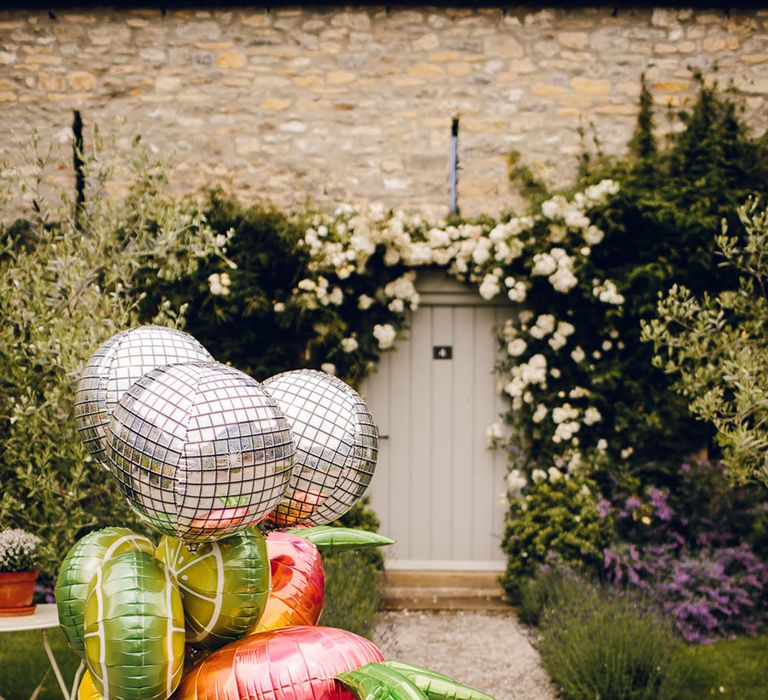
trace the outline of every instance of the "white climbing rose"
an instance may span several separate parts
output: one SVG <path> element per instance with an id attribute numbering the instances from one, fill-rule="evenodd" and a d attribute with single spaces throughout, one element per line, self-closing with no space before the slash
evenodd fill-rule
<path id="1" fill-rule="evenodd" d="M 391 324 L 375 324 L 373 330 L 373 335 L 377 340 L 380 349 L 384 350 L 393 347 L 396 336 L 396 332 Z"/>
<path id="2" fill-rule="evenodd" d="M 357 339 L 353 337 L 347 337 L 341 340 L 341 346 L 343 351 L 347 353 L 351 353 L 357 350 L 359 346 Z"/>

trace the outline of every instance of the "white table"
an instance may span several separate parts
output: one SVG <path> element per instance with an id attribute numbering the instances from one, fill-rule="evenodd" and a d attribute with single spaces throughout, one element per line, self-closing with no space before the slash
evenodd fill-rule
<path id="1" fill-rule="evenodd" d="M 47 633 L 48 629 L 58 627 L 59 622 L 56 604 L 38 604 L 34 614 L 25 616 L 7 617 L 0 617 L 0 633 L 38 630 L 42 630 L 43 645 L 51 666 L 64 698 L 68 700 L 76 700 L 80 681 L 85 668 L 82 660 L 77 670 L 71 690 L 68 690 L 50 646 Z"/>

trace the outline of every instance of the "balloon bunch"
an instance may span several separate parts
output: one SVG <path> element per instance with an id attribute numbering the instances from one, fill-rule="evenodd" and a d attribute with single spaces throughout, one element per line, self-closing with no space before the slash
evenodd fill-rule
<path id="1" fill-rule="evenodd" d="M 323 606 L 324 581 L 320 551 L 392 544 L 392 540 L 373 533 L 327 526 L 360 500 L 372 477 L 377 457 L 377 431 L 369 410 L 357 393 L 335 377 L 309 369 L 286 372 L 260 383 L 233 368 L 217 363 L 194 338 L 178 331 L 149 326 L 118 333 L 99 348 L 88 363 L 77 385 L 75 417 L 88 452 L 116 479 L 118 489 L 138 516 L 163 535 L 158 545 L 126 528 L 112 527 L 90 533 L 73 546 L 63 562 L 55 590 L 60 621 L 73 648 L 83 656 L 87 669 L 79 690 L 80 700 L 194 700 L 387 698 L 488 700 L 492 698 L 427 670 L 387 661 L 372 643 L 349 632 L 316 626 Z"/>

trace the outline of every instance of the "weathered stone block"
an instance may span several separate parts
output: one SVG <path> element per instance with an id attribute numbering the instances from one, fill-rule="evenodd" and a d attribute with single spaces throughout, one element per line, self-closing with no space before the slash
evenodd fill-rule
<path id="1" fill-rule="evenodd" d="M 563 86 L 543 83 L 533 83 L 530 89 L 532 94 L 536 96 L 555 96 L 563 94 L 566 90 Z"/>
<path id="2" fill-rule="evenodd" d="M 510 33 L 505 33 L 490 36 L 484 40 L 483 45 L 485 54 L 491 57 L 497 56 L 506 57 L 519 58 L 524 56 L 524 50 L 519 40 Z"/>
<path id="3" fill-rule="evenodd" d="M 64 76 L 60 74 L 54 74 L 41 71 L 38 74 L 37 78 L 39 88 L 47 92 L 60 92 L 66 90 L 66 81 Z"/>
<path id="4" fill-rule="evenodd" d="M 413 42 L 413 48 L 418 51 L 428 51 L 436 49 L 440 46 L 440 41 L 437 35 L 433 33 L 427 33 L 417 39 Z"/>
<path id="5" fill-rule="evenodd" d="M 418 78 L 441 78 L 445 76 L 445 74 L 443 70 L 437 66 L 426 63 L 420 63 L 412 66 L 408 69 L 408 74 L 413 77 Z"/>
<path id="6" fill-rule="evenodd" d="M 572 88 L 577 92 L 586 95 L 593 95 L 598 96 L 611 94 L 611 83 L 607 80 L 597 80 L 581 77 L 574 77 L 570 82 Z"/>
<path id="7" fill-rule="evenodd" d="M 167 55 L 165 51 L 161 49 L 155 48 L 148 48 L 146 49 L 142 49 L 139 53 L 139 57 L 144 60 L 155 63 L 158 62 L 162 62 L 167 59 Z"/>
<path id="8" fill-rule="evenodd" d="M 332 71 L 326 75 L 326 81 L 331 85 L 340 85 L 354 82 L 356 79 L 356 74 L 346 71 Z"/>
<path id="9" fill-rule="evenodd" d="M 455 52 L 442 52 L 438 53 L 434 53 L 429 55 L 429 60 L 434 63 L 442 63 L 460 61 L 462 57 L 462 54 Z"/>
<path id="10" fill-rule="evenodd" d="M 154 84 L 156 91 L 165 93 L 176 92 L 181 88 L 181 78 L 177 76 L 168 76 L 162 75 L 155 78 Z"/>
<path id="11" fill-rule="evenodd" d="M 655 8 L 652 13 L 651 19 L 651 23 L 656 26 L 665 27 L 669 27 L 676 26 L 679 22 L 679 12 L 677 9 L 667 8 Z"/>
<path id="12" fill-rule="evenodd" d="M 283 98 L 267 98 L 260 103 L 261 108 L 268 111 L 281 111 L 287 109 L 291 104 L 291 100 Z"/>
<path id="13" fill-rule="evenodd" d="M 331 20 L 332 26 L 341 27 L 358 30 L 365 30 L 370 28 L 371 22 L 370 16 L 365 12 L 355 12 L 347 11 L 334 14 Z"/>
<path id="14" fill-rule="evenodd" d="M 738 37 L 731 35 L 717 35 L 704 38 L 702 45 L 703 49 L 708 52 L 731 51 L 738 49 L 740 42 Z"/>
<path id="15" fill-rule="evenodd" d="M 26 56 L 26 61 L 31 64 L 44 65 L 61 65 L 62 61 L 61 57 L 58 56 L 41 53 L 39 54 L 34 54 Z"/>
<path id="16" fill-rule="evenodd" d="M 623 116 L 636 116 L 638 109 L 636 105 L 630 104 L 615 104 L 611 105 L 603 105 L 596 108 L 594 112 L 601 114 Z"/>
<path id="17" fill-rule="evenodd" d="M 240 22 L 244 25 L 250 27 L 264 27 L 269 26 L 270 22 L 269 14 L 265 11 L 255 13 L 241 15 Z"/>
<path id="18" fill-rule="evenodd" d="M 587 47 L 589 43 L 589 35 L 585 32 L 561 32 L 556 35 L 557 40 L 565 47 L 577 50 L 581 50 Z"/>
<path id="19" fill-rule="evenodd" d="M 216 56 L 216 63 L 219 67 L 227 69 L 236 69 L 241 68 L 247 64 L 248 60 L 246 55 L 239 51 L 224 51 Z"/>
<path id="20" fill-rule="evenodd" d="M 667 81 L 662 81 L 653 83 L 652 88 L 653 91 L 661 92 L 674 93 L 686 91 L 690 88 L 690 81 L 679 81 L 669 80 Z"/>
<path id="21" fill-rule="evenodd" d="M 78 92 L 88 92 L 94 90 L 96 83 L 95 77 L 90 73 L 83 71 L 77 71 L 69 74 L 68 79 L 68 83 L 72 89 Z"/>
<path id="22" fill-rule="evenodd" d="M 472 72 L 472 68 L 470 64 L 465 62 L 460 62 L 448 65 L 448 74 L 453 77 L 464 77 L 470 75 Z"/>

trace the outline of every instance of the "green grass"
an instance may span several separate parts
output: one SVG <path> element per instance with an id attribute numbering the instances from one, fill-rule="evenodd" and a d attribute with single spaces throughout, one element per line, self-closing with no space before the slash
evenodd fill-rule
<path id="1" fill-rule="evenodd" d="M 41 632 L 37 630 L 26 632 L 0 633 L 0 697 L 6 700 L 27 700 L 44 678 L 43 688 L 38 696 L 38 700 L 61 700 L 61 693 L 44 651 Z M 51 647 L 65 680 L 70 686 L 80 659 L 69 646 L 62 629 L 56 628 L 48 631 Z"/>
<path id="2" fill-rule="evenodd" d="M 711 697 L 730 698 L 741 700 L 768 700 L 768 635 L 764 634 L 754 638 L 741 637 L 733 641 L 724 640 L 712 645 L 688 646 L 683 653 L 685 663 L 690 665 L 691 671 L 688 675 L 688 682 L 680 696 L 680 700 L 704 700 Z"/>

